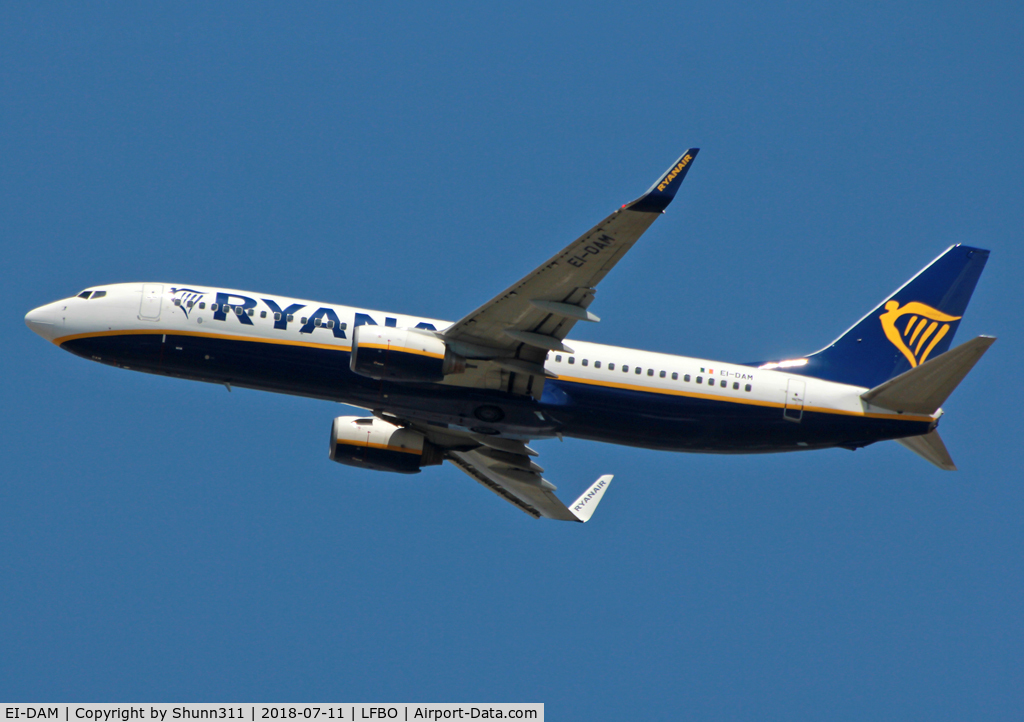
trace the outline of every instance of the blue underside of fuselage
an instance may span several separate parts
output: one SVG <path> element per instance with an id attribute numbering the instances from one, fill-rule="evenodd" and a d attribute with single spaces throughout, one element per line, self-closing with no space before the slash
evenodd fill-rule
<path id="1" fill-rule="evenodd" d="M 785 419 L 781 408 L 614 388 L 548 379 L 541 401 L 505 393 L 447 385 L 377 381 L 351 372 L 348 352 L 301 346 L 155 333 L 78 338 L 62 343 L 62 348 L 88 359 L 151 373 L 335 401 L 385 411 L 398 417 L 526 438 L 550 437 L 555 434 L 653 449 L 716 453 L 765 453 L 840 446 L 854 449 L 881 440 L 928 433 L 930 423 L 804 411 L 800 422 Z"/>

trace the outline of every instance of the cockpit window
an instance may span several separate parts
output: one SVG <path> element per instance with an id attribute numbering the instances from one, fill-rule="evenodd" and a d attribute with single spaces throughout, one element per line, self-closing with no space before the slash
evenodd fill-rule
<path id="1" fill-rule="evenodd" d="M 88 299 L 91 293 L 91 291 L 90 290 L 86 290 L 79 294 L 78 295 L 79 298 Z"/>
<path id="2" fill-rule="evenodd" d="M 96 291 L 92 293 L 91 299 L 95 299 L 100 298 L 106 296 L 107 291 L 103 290 L 99 290 L 101 291 Z"/>

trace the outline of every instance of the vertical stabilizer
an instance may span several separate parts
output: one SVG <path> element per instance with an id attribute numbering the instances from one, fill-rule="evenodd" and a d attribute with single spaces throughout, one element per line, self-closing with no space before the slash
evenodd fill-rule
<path id="1" fill-rule="evenodd" d="M 807 364 L 787 371 L 837 382 L 872 388 L 937 356 L 948 350 L 989 255 L 989 251 L 957 244 L 950 248 L 887 298 L 829 346 L 807 357 Z"/>

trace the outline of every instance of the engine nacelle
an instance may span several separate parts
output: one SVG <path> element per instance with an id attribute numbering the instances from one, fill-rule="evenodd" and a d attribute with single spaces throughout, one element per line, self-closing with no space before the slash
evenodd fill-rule
<path id="1" fill-rule="evenodd" d="M 399 381 L 440 382 L 446 375 L 465 372 L 465 359 L 449 350 L 442 340 L 429 331 L 418 329 L 383 327 L 372 325 L 362 325 L 353 329 L 350 367 L 355 373 L 372 378 Z"/>
<path id="2" fill-rule="evenodd" d="M 333 421 L 330 443 L 330 459 L 336 462 L 361 468 L 402 473 L 417 473 L 425 466 L 442 464 L 443 454 L 420 433 L 395 425 L 374 417 L 342 416 Z"/>

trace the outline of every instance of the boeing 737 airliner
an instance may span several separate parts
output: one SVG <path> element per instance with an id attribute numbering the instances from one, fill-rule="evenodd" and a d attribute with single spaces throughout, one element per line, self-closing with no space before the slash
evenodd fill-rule
<path id="1" fill-rule="evenodd" d="M 330 458 L 342 464 L 407 474 L 446 460 L 531 516 L 583 522 L 589 519 L 613 477 L 602 476 L 570 506 L 560 502 L 536 461 L 529 440 L 567 436 L 662 450 L 716 453 L 761 453 L 843 447 L 851 450 L 891 438 L 943 469 L 956 469 L 936 430 L 943 403 L 995 339 L 984 335 L 948 350 L 990 252 L 961 245 L 951 247 L 824 349 L 800 358 L 743 364 L 669 355 L 567 340 L 574 324 L 600 320 L 589 310 L 598 284 L 672 201 L 698 153 L 695 147 L 687 151 L 643 196 L 619 209 L 518 282 L 455 323 L 400 314 L 224 288 L 166 283 L 131 283 L 96 286 L 28 312 L 26 322 L 33 331 L 74 354 L 117 367 L 208 382 L 327 399 L 367 409 L 370 415 L 336 417 L 330 435 Z"/>

